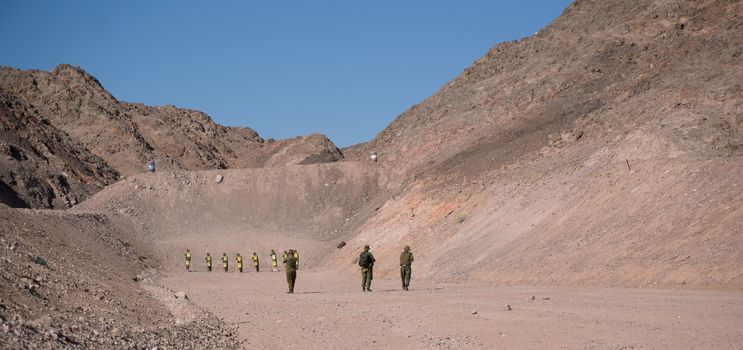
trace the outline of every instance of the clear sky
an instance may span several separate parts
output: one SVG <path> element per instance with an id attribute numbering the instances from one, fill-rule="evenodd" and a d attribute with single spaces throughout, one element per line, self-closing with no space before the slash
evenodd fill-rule
<path id="1" fill-rule="evenodd" d="M 346 0 L 192 1 L 164 1 L 0 0 L 0 65 L 26 69 L 49 70 L 61 62 L 79 66 L 95 76 L 117 99 L 154 105 L 168 104 L 202 110 L 224 125 L 249 126 L 265 137 L 284 138 L 318 132 L 328 135 L 340 147 L 369 140 L 409 107 L 420 102 L 462 71 L 495 44 L 531 35 L 557 17 L 571 1 L 567 0 L 385 0 L 363 1 Z"/>

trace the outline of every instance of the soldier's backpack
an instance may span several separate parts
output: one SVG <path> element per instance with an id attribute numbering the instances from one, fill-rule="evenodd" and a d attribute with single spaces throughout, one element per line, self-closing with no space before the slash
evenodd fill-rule
<path id="1" fill-rule="evenodd" d="M 372 263 L 370 254 L 364 253 L 362 253 L 359 258 L 358 264 L 363 268 L 368 268 L 371 264 Z"/>

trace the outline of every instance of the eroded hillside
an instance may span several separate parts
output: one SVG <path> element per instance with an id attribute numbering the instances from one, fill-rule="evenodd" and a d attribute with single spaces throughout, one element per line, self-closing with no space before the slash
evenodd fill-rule
<path id="1" fill-rule="evenodd" d="M 12 95 L 0 88 L 0 201 L 15 207 L 52 208 L 67 208 L 84 200 L 89 196 L 119 179 L 119 173 L 100 158 L 92 154 L 82 145 L 74 141 L 70 136 L 50 125 L 47 119 L 41 115 L 39 111 L 19 101 Z"/>

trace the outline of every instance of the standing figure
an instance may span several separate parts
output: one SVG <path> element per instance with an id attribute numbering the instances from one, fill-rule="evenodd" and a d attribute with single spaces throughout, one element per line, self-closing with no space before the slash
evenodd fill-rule
<path id="1" fill-rule="evenodd" d="M 361 268 L 362 282 L 362 290 L 364 291 L 373 292 L 370 288 L 373 277 L 373 267 L 375 259 L 370 251 L 369 245 L 364 245 L 364 251 L 359 255 L 358 263 Z"/>
<path id="2" fill-rule="evenodd" d="M 191 253 L 189 249 L 187 249 L 185 255 L 185 260 L 186 270 L 190 272 L 191 257 Z"/>
<path id="3" fill-rule="evenodd" d="M 212 270 L 212 258 L 210 254 L 210 253 L 207 252 L 205 260 L 206 262 L 208 272 L 211 272 Z"/>
<path id="4" fill-rule="evenodd" d="M 270 257 L 272 261 L 272 271 L 274 272 L 278 271 L 277 264 L 277 257 L 276 253 L 272 248 L 270 255 Z"/>
<path id="5" fill-rule="evenodd" d="M 229 261 L 228 257 L 226 253 L 223 253 L 222 260 L 223 266 L 223 270 L 224 272 L 228 272 L 228 261 Z"/>
<path id="6" fill-rule="evenodd" d="M 256 272 L 259 272 L 259 258 L 255 251 L 254 253 L 253 251 L 253 255 L 252 257 L 254 268 Z"/>
<path id="7" fill-rule="evenodd" d="M 412 263 L 414 260 L 413 254 L 410 251 L 410 246 L 405 246 L 403 251 L 400 256 L 400 270 L 402 285 L 403 290 L 408 290 L 412 272 L 411 267 Z"/>
<path id="8" fill-rule="evenodd" d="M 155 164 L 154 160 L 149 160 L 147 164 L 147 172 L 150 173 L 154 173 L 155 171 Z"/>
<path id="9" fill-rule="evenodd" d="M 377 153 L 375 150 L 372 150 L 371 153 L 371 160 L 376 163 L 378 158 Z"/>
<path id="10" fill-rule="evenodd" d="M 243 271 L 243 260 L 242 256 L 238 253 L 237 252 L 236 257 L 237 266 L 239 273 L 242 273 Z"/>
<path id="11" fill-rule="evenodd" d="M 297 275 L 297 268 L 296 259 L 293 254 L 293 250 L 289 250 L 286 256 L 283 261 L 285 268 L 288 286 L 288 293 L 293 294 L 294 292 L 294 288 Z"/>

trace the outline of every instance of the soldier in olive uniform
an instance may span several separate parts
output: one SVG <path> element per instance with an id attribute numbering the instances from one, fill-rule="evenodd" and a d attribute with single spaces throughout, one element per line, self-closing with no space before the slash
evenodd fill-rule
<path id="1" fill-rule="evenodd" d="M 412 271 L 411 268 L 412 263 L 414 260 L 413 254 L 410 251 L 410 246 L 405 246 L 403 251 L 400 256 L 400 270 L 403 290 L 408 290 Z"/>
<path id="2" fill-rule="evenodd" d="M 210 254 L 211 253 L 207 253 L 205 259 L 207 267 L 207 269 L 210 273 L 212 270 L 212 258 Z"/>
<path id="3" fill-rule="evenodd" d="M 375 259 L 370 251 L 370 247 L 368 245 L 364 245 L 364 251 L 359 255 L 358 263 L 361 268 L 362 282 L 362 290 L 365 292 L 373 292 L 370 288 L 373 277 L 373 267 Z"/>
<path id="4" fill-rule="evenodd" d="M 289 289 L 287 293 L 294 294 L 294 287 L 296 279 L 297 273 L 296 268 L 297 270 L 297 262 L 292 250 L 289 250 L 287 255 L 284 257 L 283 261 L 285 268 L 288 286 Z"/>
<path id="5" fill-rule="evenodd" d="M 224 272 L 228 272 L 228 264 L 229 260 L 227 254 L 225 253 L 223 253 L 222 260 L 223 266 L 223 270 Z"/>

